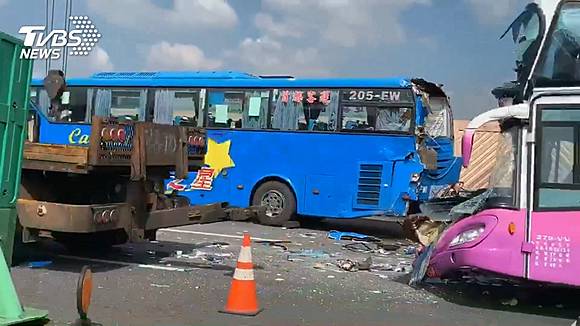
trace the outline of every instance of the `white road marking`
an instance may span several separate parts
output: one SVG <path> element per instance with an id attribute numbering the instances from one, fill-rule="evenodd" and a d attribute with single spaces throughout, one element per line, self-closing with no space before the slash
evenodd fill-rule
<path id="1" fill-rule="evenodd" d="M 176 271 L 183 272 L 188 271 L 188 269 L 172 267 L 168 266 L 152 265 L 143 264 L 139 264 L 138 267 L 143 268 L 160 270 L 171 271 Z"/>
<path id="2" fill-rule="evenodd" d="M 219 237 L 230 238 L 243 239 L 243 235 L 234 235 L 217 233 L 213 233 L 197 231 L 184 230 L 172 229 L 159 229 L 158 232 L 176 233 L 202 235 Z M 255 237 L 251 237 L 252 240 L 260 241 L 264 241 L 275 242 L 286 241 L 284 240 L 271 239 Z"/>

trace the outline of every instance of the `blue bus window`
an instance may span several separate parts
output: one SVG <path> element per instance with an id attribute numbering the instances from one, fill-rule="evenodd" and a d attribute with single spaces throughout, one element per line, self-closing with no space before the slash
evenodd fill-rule
<path id="1" fill-rule="evenodd" d="M 305 89 L 294 89 L 292 90 L 275 90 L 272 103 L 271 123 L 272 129 L 283 130 L 333 131 L 336 130 L 337 121 L 338 103 L 339 96 L 338 91 Z"/>
<path id="2" fill-rule="evenodd" d="M 346 105 L 342 107 L 342 126 L 343 130 L 352 131 L 378 131 L 382 132 L 397 131 L 409 132 L 412 118 L 412 109 L 404 107 L 384 107 L 357 105 Z"/>
<path id="3" fill-rule="evenodd" d="M 135 121 L 144 121 L 145 117 L 147 98 L 147 90 L 143 89 L 117 90 L 113 89 L 111 93 L 111 116 L 116 117 L 123 117 Z"/>
<path id="4" fill-rule="evenodd" d="M 245 90 L 243 91 L 209 91 L 208 122 L 208 127 L 216 127 L 237 129 L 241 128 L 246 129 L 265 129 L 267 126 L 267 111 L 270 92 L 261 90 Z"/>
<path id="5" fill-rule="evenodd" d="M 179 90 L 175 92 L 173 103 L 173 120 L 176 124 L 196 126 L 198 125 L 198 114 L 199 110 L 202 105 L 202 97 L 199 90 L 195 91 L 183 91 Z"/>
<path id="6" fill-rule="evenodd" d="M 37 89 L 36 102 L 44 115 L 48 117 L 51 121 L 70 123 L 86 123 L 90 122 L 90 106 L 87 106 L 87 100 L 93 98 L 89 88 L 83 87 L 68 88 L 61 98 L 61 105 L 58 109 L 58 113 L 55 108 L 51 108 L 49 97 L 44 89 Z"/>

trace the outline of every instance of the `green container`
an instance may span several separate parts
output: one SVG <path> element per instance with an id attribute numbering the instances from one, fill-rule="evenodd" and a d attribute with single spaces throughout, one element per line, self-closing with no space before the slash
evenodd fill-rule
<path id="1" fill-rule="evenodd" d="M 28 100 L 32 71 L 32 61 L 27 59 L 20 59 L 20 55 L 24 46 L 21 40 L 0 32 L 0 245 L 9 266 L 10 266 L 13 249 L 15 230 L 17 220 L 16 207 L 20 182 L 23 150 L 26 133 Z"/>

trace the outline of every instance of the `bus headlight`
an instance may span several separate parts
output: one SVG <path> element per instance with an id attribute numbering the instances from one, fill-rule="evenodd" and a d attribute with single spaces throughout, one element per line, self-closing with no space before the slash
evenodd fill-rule
<path id="1" fill-rule="evenodd" d="M 411 175 L 411 177 L 410 181 L 414 183 L 418 182 L 420 180 L 420 176 L 422 176 L 418 173 L 415 173 Z"/>
<path id="2" fill-rule="evenodd" d="M 450 247 L 458 246 L 463 244 L 477 240 L 481 235 L 484 232 L 485 228 L 484 226 L 479 226 L 479 227 L 465 231 L 456 236 L 450 243 L 449 246 Z"/>

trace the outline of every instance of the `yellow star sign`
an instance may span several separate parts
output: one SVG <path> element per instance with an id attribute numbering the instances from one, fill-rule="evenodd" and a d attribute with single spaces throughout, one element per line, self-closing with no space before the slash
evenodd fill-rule
<path id="1" fill-rule="evenodd" d="M 214 170 L 213 177 L 216 178 L 222 170 L 227 168 L 234 167 L 235 165 L 229 154 L 229 150 L 231 145 L 231 141 L 229 140 L 219 143 L 209 138 L 208 139 L 208 147 L 207 152 L 205 156 L 204 163 Z"/>

